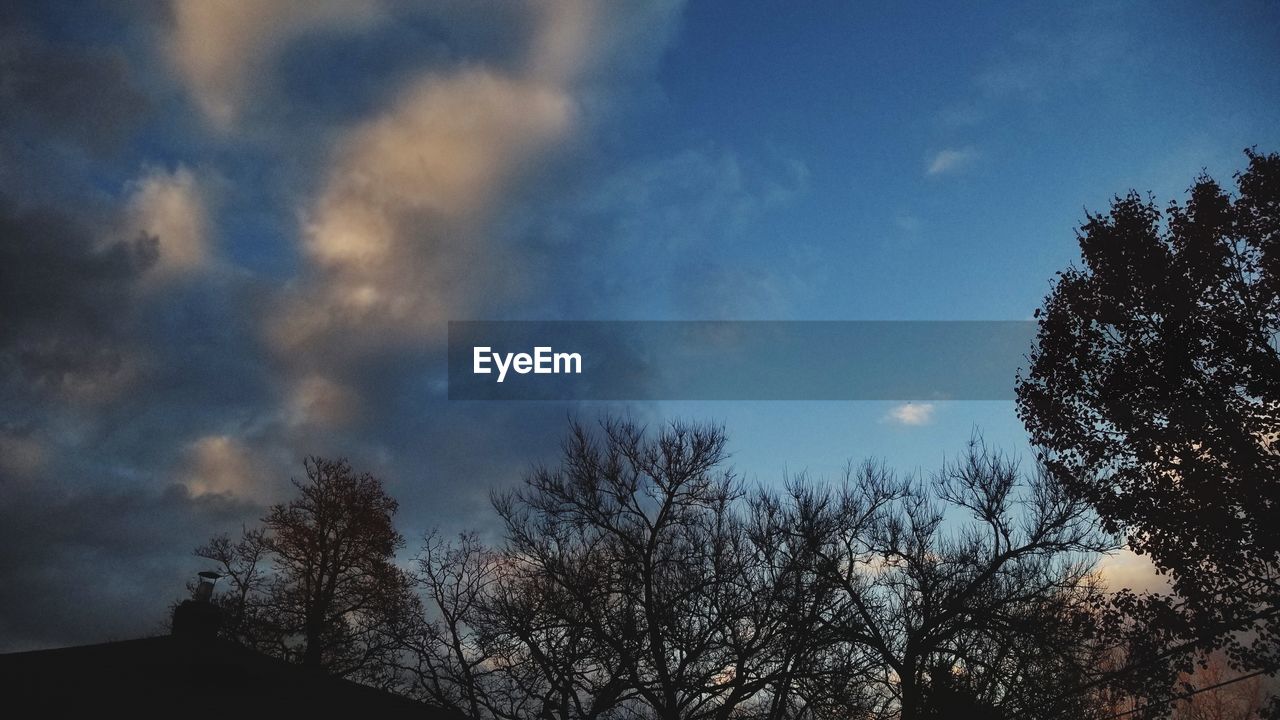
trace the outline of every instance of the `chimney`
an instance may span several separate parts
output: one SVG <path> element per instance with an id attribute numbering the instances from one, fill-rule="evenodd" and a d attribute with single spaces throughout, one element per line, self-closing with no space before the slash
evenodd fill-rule
<path id="1" fill-rule="evenodd" d="M 198 574 L 200 579 L 193 593 L 193 597 L 180 603 L 174 611 L 171 632 L 173 636 L 195 639 L 214 639 L 221 626 L 221 610 L 210 602 L 215 583 L 222 576 L 216 572 L 204 571 Z"/>

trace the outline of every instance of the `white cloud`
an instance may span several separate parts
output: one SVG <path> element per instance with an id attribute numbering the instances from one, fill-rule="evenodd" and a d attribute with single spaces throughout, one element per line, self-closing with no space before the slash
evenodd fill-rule
<path id="1" fill-rule="evenodd" d="M 209 223 L 205 185 L 186 167 L 180 166 L 171 172 L 160 169 L 150 169 L 138 180 L 133 183 L 126 211 L 126 232 L 128 237 L 135 237 L 140 234 L 157 237 L 159 244 L 159 257 L 153 272 L 164 278 L 199 268 L 209 259 Z"/>
<path id="2" fill-rule="evenodd" d="M 463 314 L 473 296 L 500 290 L 471 282 L 487 270 L 511 262 L 485 240 L 484 226 L 500 192 L 530 162 L 567 133 L 574 106 L 562 87 L 533 80 L 511 78 L 485 70 L 468 70 L 445 77 L 430 76 L 408 89 L 386 113 L 352 130 L 341 143 L 326 186 L 305 218 L 304 249 L 315 274 L 272 329 L 272 337 L 283 347 L 295 347 L 337 332 L 353 345 L 416 342 L 439 334 L 447 317 Z"/>
<path id="3" fill-rule="evenodd" d="M 932 422 L 935 406 L 931 403 L 912 403 L 908 402 L 894 407 L 886 416 L 886 421 L 907 426 L 922 426 Z"/>
<path id="4" fill-rule="evenodd" d="M 209 435 L 201 438 L 190 444 L 186 449 L 180 474 L 181 481 L 194 496 L 210 494 L 226 494 L 238 497 L 262 498 L 263 486 L 261 474 L 245 446 L 237 439 L 224 435 Z"/>
<path id="5" fill-rule="evenodd" d="M 269 75 L 268 67 L 278 51 L 293 39 L 320 29 L 356 31 L 368 28 L 386 17 L 382 0 L 172 0 L 172 28 L 166 43 L 169 57 L 201 110 L 214 127 L 225 131 L 232 127 L 256 84 Z"/>
<path id="6" fill-rule="evenodd" d="M 978 156 L 977 151 L 970 147 L 954 149 L 944 149 L 935 154 L 929 162 L 926 171 L 927 176 L 934 176 L 959 171 L 970 165 Z"/>
<path id="7" fill-rule="evenodd" d="M 1128 588 L 1136 591 L 1165 592 L 1169 590 L 1168 580 L 1158 575 L 1148 556 L 1136 554 L 1130 550 L 1124 549 L 1103 557 L 1098 566 L 1098 572 L 1109 590 Z"/>
<path id="8" fill-rule="evenodd" d="M 494 241 L 490 225 L 513 185 L 573 135 L 585 101 L 600 85 L 601 66 L 638 64 L 635 57 L 618 58 L 627 44 L 625 30 L 637 29 L 646 43 L 663 33 L 618 23 L 640 19 L 662 26 L 675 14 L 668 9 L 658 12 L 620 4 L 563 0 L 529 4 L 528 49 L 524 60 L 508 70 L 472 63 L 448 70 L 432 69 L 411 80 L 387 108 L 344 133 L 336 143 L 327 180 L 303 214 L 303 247 L 309 270 L 268 325 L 268 337 L 284 352 L 306 347 L 336 348 L 346 358 L 391 347 L 418 346 L 441 339 L 446 319 L 466 316 L 479 302 L 490 303 L 518 294 L 528 282 L 516 249 Z"/>

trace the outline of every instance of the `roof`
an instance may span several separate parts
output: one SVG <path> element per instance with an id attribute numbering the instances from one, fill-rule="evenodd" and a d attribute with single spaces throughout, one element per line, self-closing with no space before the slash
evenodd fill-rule
<path id="1" fill-rule="evenodd" d="M 454 711 L 432 707 L 388 692 L 330 676 L 262 654 L 226 640 L 192 638 L 173 635 L 94 645 L 0 655 L 0 676 L 6 686 L 6 705 L 38 708 L 42 716 L 59 716 L 72 711 L 119 709 L 141 717 L 159 716 L 290 717 L 313 711 L 327 715 L 385 718 L 411 717 L 421 720 L 466 720 Z"/>

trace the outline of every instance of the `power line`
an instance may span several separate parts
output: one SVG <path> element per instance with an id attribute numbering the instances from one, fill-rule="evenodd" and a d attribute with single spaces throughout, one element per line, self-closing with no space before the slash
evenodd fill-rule
<path id="1" fill-rule="evenodd" d="M 1058 695 L 1056 701 L 1066 700 L 1079 693 L 1104 684 L 1117 678 L 1184 652 L 1196 650 L 1198 646 L 1206 645 L 1213 642 L 1223 634 L 1243 631 L 1245 625 L 1270 618 L 1280 613 L 1280 606 L 1274 606 L 1253 615 L 1238 619 L 1233 623 L 1222 623 L 1220 627 L 1202 629 L 1196 637 L 1168 648 L 1156 655 L 1113 671 L 1104 673 L 1090 681 L 1077 686 Z"/>
<path id="2" fill-rule="evenodd" d="M 1110 720 L 1130 715 L 1154 707 L 1168 704 L 1193 697 L 1198 694 L 1219 688 L 1254 677 L 1271 674 L 1272 670 L 1259 670 L 1253 672 L 1197 689 L 1159 701 L 1146 704 L 1140 707 L 1104 716 L 1098 720 Z"/>

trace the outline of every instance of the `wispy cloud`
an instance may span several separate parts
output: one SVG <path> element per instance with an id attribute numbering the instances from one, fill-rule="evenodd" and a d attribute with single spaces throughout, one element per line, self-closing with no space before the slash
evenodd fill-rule
<path id="1" fill-rule="evenodd" d="M 1131 38 L 1121 30 L 1126 9 L 1114 3 L 1082 3 L 1015 30 L 1006 38 L 993 44 L 991 58 L 977 70 L 972 80 L 973 94 L 939 111 L 938 120 L 945 125 L 959 127 L 973 126 L 998 118 L 1011 105 L 1026 106 L 1035 105 L 1066 90 L 1075 91 L 1086 84 L 1093 93 L 1123 88 L 1131 76 L 1110 71 L 1131 55 Z"/>
<path id="2" fill-rule="evenodd" d="M 729 248 L 738 245 L 768 213 L 788 205 L 807 191 L 809 170 L 804 164 L 791 159 L 708 149 L 686 149 L 672 155 L 639 159 L 623 166 L 576 194 L 564 206 L 558 224 L 596 241 L 574 253 L 579 274 L 590 276 L 593 267 L 632 267 L 632 283 L 561 288 L 575 305 L 619 305 L 628 317 L 662 317 L 760 319 L 786 316 L 794 299 L 809 291 L 825 266 L 812 250 L 798 243 L 780 247 L 767 257 L 748 257 L 732 252 L 709 252 L 708 248 Z M 692 258 L 680 273 L 646 261 L 658 246 L 664 254 Z"/>
<path id="3" fill-rule="evenodd" d="M 912 234 L 918 233 L 924 227 L 924 221 L 918 216 L 908 213 L 900 213 L 894 217 L 894 223 L 898 229 L 905 233 Z"/>
<path id="4" fill-rule="evenodd" d="M 350 32 L 368 28 L 387 17 L 381 0 L 283 0 L 264 3 L 241 3 L 234 0 L 175 0 L 171 6 L 172 28 L 167 43 L 168 54 L 200 110 L 217 129 L 228 130 L 232 127 L 254 85 L 261 82 L 273 56 L 291 40 L 319 30 Z"/>
<path id="5" fill-rule="evenodd" d="M 935 406 L 931 403 L 912 403 L 908 402 L 894 407 L 885 417 L 888 422 L 906 426 L 921 426 L 931 423 L 935 412 Z"/>
<path id="6" fill-rule="evenodd" d="M 962 148 L 952 148 L 944 149 L 936 153 L 930 160 L 925 175 L 933 176 L 957 172 L 971 165 L 978 157 L 978 151 L 970 146 Z"/>

